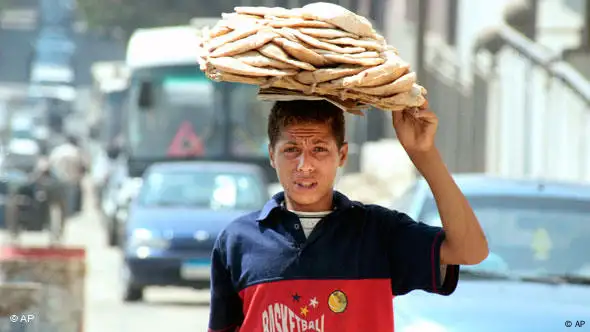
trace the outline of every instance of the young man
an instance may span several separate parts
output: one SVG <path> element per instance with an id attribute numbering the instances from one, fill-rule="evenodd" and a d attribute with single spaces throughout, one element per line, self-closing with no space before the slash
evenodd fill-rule
<path id="1" fill-rule="evenodd" d="M 232 223 L 218 236 L 212 256 L 211 309 L 209 331 L 283 332 L 334 331 L 394 331 L 392 296 L 402 295 L 417 289 L 444 295 L 450 295 L 456 288 L 460 264 L 477 264 L 486 258 L 488 253 L 487 241 L 473 211 L 448 172 L 434 144 L 437 120 L 433 112 L 423 111 L 415 115 L 398 112 L 393 113 L 393 122 L 398 138 L 417 168 L 426 179 L 436 199 L 443 225 L 443 229 L 416 222 L 404 213 L 348 200 L 346 196 L 333 190 L 337 169 L 345 164 L 348 147 L 345 141 L 344 118 L 342 111 L 328 102 L 320 101 L 276 102 L 271 112 L 268 124 L 270 160 L 285 191 L 274 196 L 261 210 L 242 217 Z"/>

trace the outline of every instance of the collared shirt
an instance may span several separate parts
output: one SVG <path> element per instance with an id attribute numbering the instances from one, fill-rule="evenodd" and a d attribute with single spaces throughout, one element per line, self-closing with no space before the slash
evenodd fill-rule
<path id="1" fill-rule="evenodd" d="M 459 266 L 447 266 L 446 278 L 441 284 L 440 249 L 445 234 L 441 228 L 415 222 L 405 214 L 378 206 L 351 201 L 341 193 L 334 191 L 334 211 L 320 221 L 307 238 L 304 233 L 298 217 L 283 207 L 284 193 L 276 194 L 261 210 L 242 217 L 230 224 L 217 238 L 212 255 L 211 306 L 209 331 L 309 332 L 314 331 L 393 331 L 393 297 L 406 294 L 418 289 L 443 295 L 450 295 L 457 286 Z"/>

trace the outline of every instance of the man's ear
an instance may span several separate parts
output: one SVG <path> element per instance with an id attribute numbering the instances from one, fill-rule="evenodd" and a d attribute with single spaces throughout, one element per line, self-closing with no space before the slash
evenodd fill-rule
<path id="1" fill-rule="evenodd" d="M 275 159 L 273 146 L 270 144 L 268 144 L 268 150 L 269 154 L 270 164 L 273 168 L 276 168 L 274 159 Z"/>
<path id="2" fill-rule="evenodd" d="M 348 143 L 346 142 L 344 142 L 339 151 L 340 160 L 339 163 L 339 167 L 340 167 L 344 166 L 347 160 L 348 156 Z"/>

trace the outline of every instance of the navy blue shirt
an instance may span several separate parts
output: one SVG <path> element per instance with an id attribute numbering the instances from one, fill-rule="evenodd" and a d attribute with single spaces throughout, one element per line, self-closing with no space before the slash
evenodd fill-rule
<path id="1" fill-rule="evenodd" d="M 450 295 L 457 286 L 459 266 L 448 266 L 444 283 L 441 283 L 440 260 L 440 248 L 445 236 L 443 229 L 414 221 L 406 214 L 375 205 L 368 205 L 349 200 L 344 194 L 334 191 L 334 211 L 319 222 L 307 239 L 296 215 L 283 207 L 284 193 L 277 194 L 259 211 L 244 216 L 231 223 L 217 238 L 212 255 L 211 306 L 209 331 L 307 332 L 312 331 L 393 331 L 393 296 L 402 295 L 416 289 L 444 295 Z"/>

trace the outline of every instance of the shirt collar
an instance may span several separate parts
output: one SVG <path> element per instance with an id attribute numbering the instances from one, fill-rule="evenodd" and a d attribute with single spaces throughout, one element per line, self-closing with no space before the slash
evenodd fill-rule
<path id="1" fill-rule="evenodd" d="M 281 209 L 281 204 L 285 201 L 285 196 L 284 192 L 279 192 L 272 197 L 263 207 L 260 212 L 256 220 L 259 222 L 266 220 L 274 209 Z M 333 193 L 333 203 L 335 208 L 341 210 L 349 208 L 353 206 L 354 202 L 350 201 L 348 197 L 343 194 L 339 192 L 334 190 Z"/>

